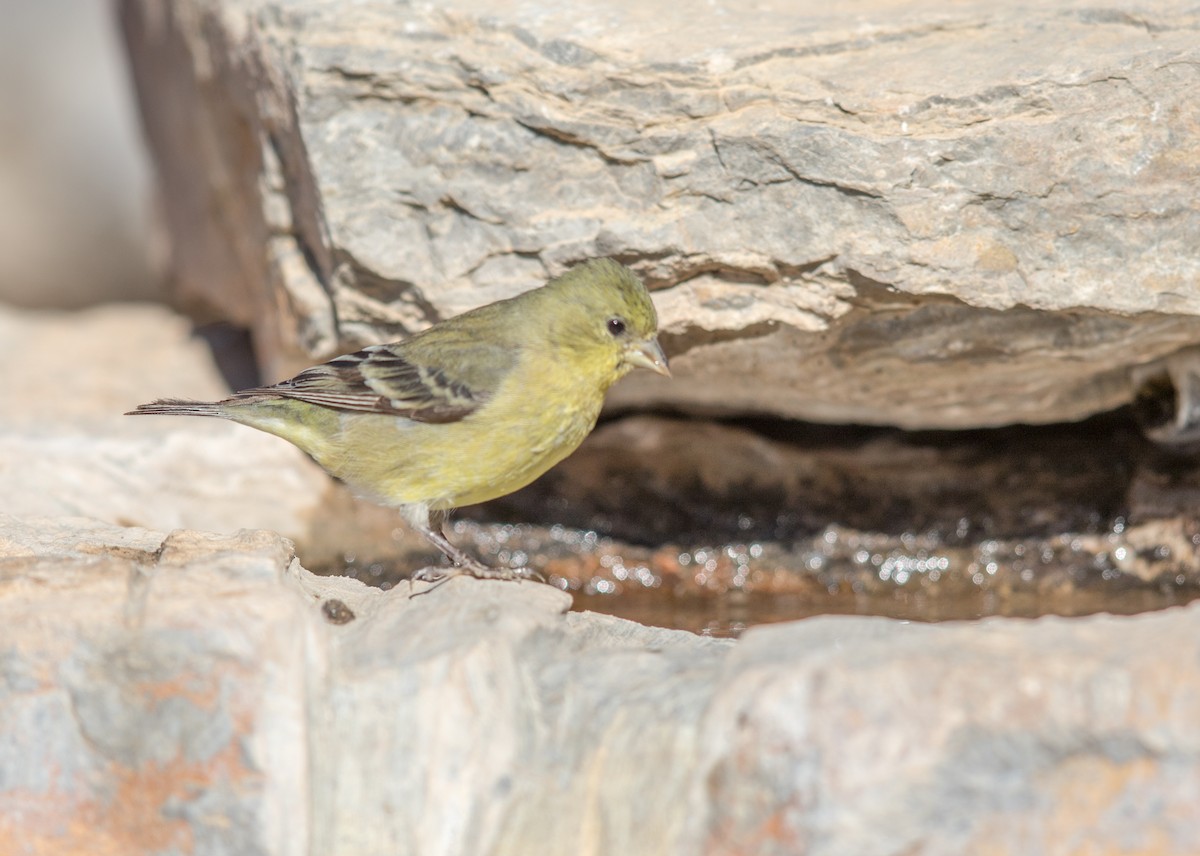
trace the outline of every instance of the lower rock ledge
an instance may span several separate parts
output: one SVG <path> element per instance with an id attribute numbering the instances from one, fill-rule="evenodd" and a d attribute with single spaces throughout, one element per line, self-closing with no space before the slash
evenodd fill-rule
<path id="1" fill-rule="evenodd" d="M 736 644 L 569 611 L 569 596 L 547 586 L 456 579 L 414 598 L 404 586 L 384 592 L 348 579 L 316 577 L 299 566 L 287 541 L 267 532 L 161 534 L 78 519 L 0 518 L 0 854 L 86 853 L 441 854 L 691 854 L 1194 853 L 1200 850 L 1200 729 L 1200 607 L 1135 616 L 921 625 L 879 619 L 831 617 L 752 629 Z"/>

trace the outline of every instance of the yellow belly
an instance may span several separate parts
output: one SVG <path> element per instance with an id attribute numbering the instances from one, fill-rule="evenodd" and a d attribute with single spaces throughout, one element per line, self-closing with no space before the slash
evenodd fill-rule
<path id="1" fill-rule="evenodd" d="M 541 415 L 536 420 L 491 420 L 486 408 L 457 423 L 427 424 L 375 414 L 341 414 L 341 433 L 329 453 L 316 458 L 327 470 L 352 486 L 390 505 L 423 504 L 432 509 L 446 509 L 495 499 L 527 485 L 575 450 L 593 427 L 599 411 L 598 407 Z"/>

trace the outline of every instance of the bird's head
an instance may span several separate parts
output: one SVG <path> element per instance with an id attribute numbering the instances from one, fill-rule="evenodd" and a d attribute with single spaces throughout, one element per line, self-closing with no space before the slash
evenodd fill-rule
<path id="1" fill-rule="evenodd" d="M 580 264 L 544 287 L 556 293 L 556 303 L 563 307 L 563 316 L 558 325 L 559 343 L 569 341 L 574 348 L 585 351 L 588 360 L 597 370 L 612 372 L 612 382 L 635 368 L 645 368 L 669 377 L 670 372 L 667 360 L 657 339 L 657 314 L 646 287 L 630 269 L 610 259 L 597 259 Z"/>

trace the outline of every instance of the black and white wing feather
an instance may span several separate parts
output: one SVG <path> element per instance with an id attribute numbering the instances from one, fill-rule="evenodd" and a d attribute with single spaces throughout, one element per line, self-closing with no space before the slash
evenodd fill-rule
<path id="1" fill-rule="evenodd" d="M 339 410 L 393 415 L 430 423 L 445 423 L 459 421 L 479 409 L 491 396 L 514 360 L 513 355 L 505 349 L 470 342 L 448 343 L 433 354 L 421 352 L 428 349 L 410 347 L 414 341 L 395 344 L 371 346 L 306 370 L 290 379 L 274 385 L 241 391 L 237 397 L 267 395 L 294 399 Z"/>

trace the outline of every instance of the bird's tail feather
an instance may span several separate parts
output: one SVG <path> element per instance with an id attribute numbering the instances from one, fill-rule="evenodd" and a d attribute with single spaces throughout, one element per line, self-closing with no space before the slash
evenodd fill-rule
<path id="1" fill-rule="evenodd" d="M 128 412 L 124 415 L 159 415 L 157 414 L 221 417 L 225 414 L 220 402 L 205 402 L 177 399 L 160 399 L 147 404 L 140 405 L 134 410 Z"/>

